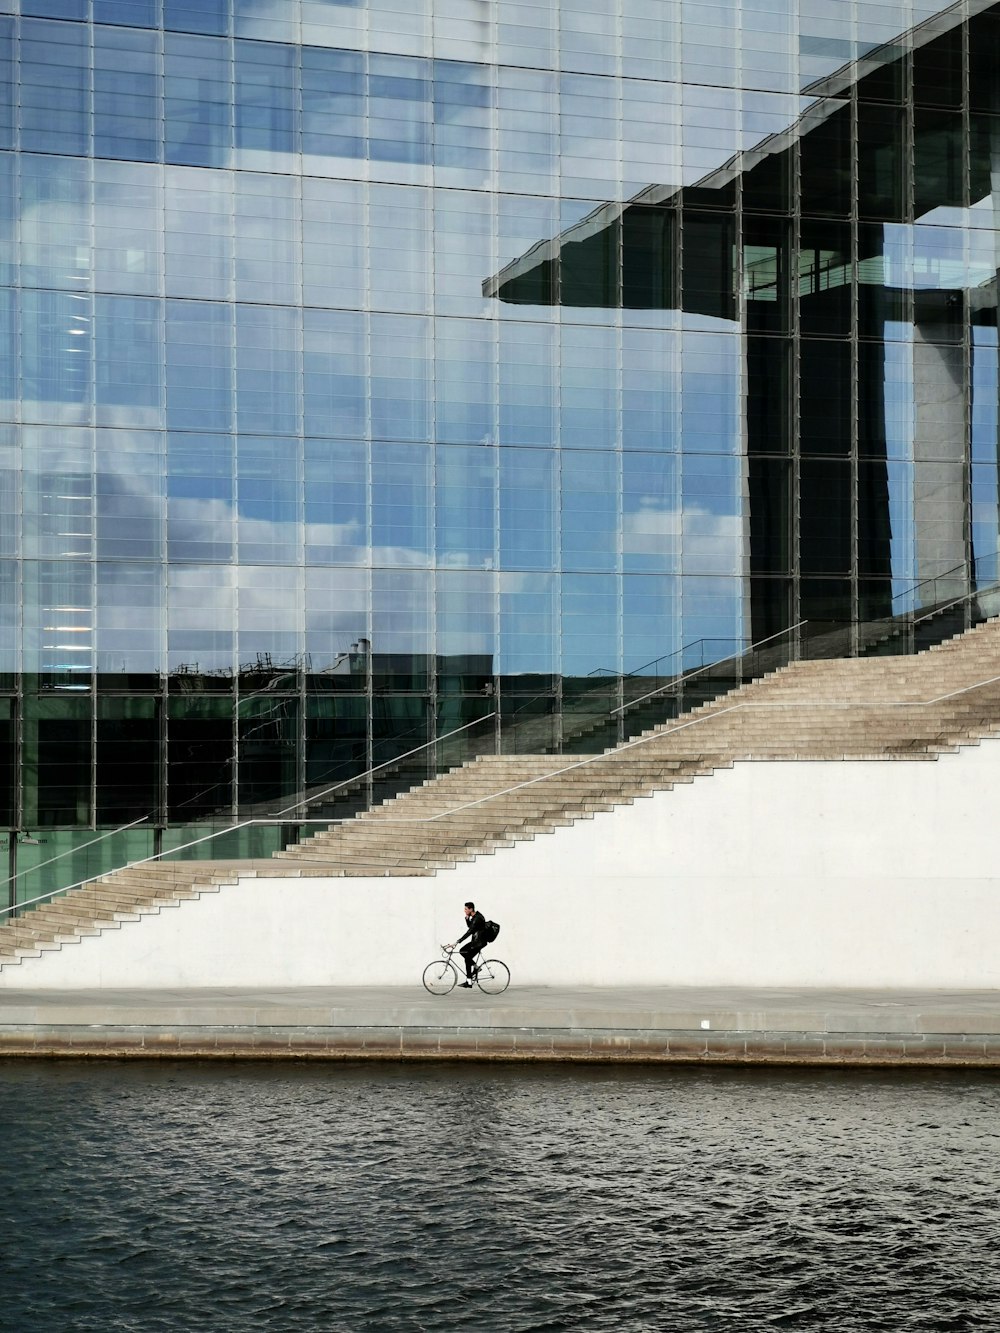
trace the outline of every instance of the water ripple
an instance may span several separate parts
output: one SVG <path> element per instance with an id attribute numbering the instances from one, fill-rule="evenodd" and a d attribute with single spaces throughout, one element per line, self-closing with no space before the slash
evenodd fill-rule
<path id="1" fill-rule="evenodd" d="M 1000 1086 L 989 1075 L 462 1066 L 56 1063 L 0 1062 L 0 1122 L 5 1130 L 0 1172 L 0 1302 L 4 1326 L 21 1333 L 144 1333 L 365 1330 L 431 1333 L 470 1326 L 513 1333 L 579 1330 L 760 1331 L 936 1333 L 997 1327 L 1000 1163 Z"/>

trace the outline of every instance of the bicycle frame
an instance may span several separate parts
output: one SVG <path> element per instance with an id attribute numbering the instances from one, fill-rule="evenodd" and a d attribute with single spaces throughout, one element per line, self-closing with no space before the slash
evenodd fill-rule
<path id="1" fill-rule="evenodd" d="M 455 959 L 457 948 L 450 946 L 441 946 L 441 957 L 427 964 L 423 973 L 423 985 L 433 994 L 449 993 L 458 984 L 470 982 L 486 994 L 500 994 L 508 987 L 510 976 L 509 968 L 501 959 L 484 958 L 482 948 L 473 956 L 472 963 L 474 970 L 471 979 Z M 454 977 L 450 984 L 445 984 L 448 972 Z M 481 977 L 486 977 L 487 985 L 482 984 Z M 433 982 L 428 982 L 428 974 L 432 974 Z M 463 983 L 458 982 L 460 977 L 464 978 Z"/>

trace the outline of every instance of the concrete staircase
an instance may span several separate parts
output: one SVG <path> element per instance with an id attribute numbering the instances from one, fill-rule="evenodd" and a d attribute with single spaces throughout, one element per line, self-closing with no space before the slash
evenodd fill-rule
<path id="1" fill-rule="evenodd" d="M 1000 733 L 1000 618 L 915 656 L 803 661 L 782 668 L 599 756 L 485 755 L 262 861 L 159 862 L 122 869 L 75 889 L 0 926 L 0 967 L 181 904 L 247 877 L 427 876 L 536 837 L 745 760 L 933 760 L 940 754 Z"/>

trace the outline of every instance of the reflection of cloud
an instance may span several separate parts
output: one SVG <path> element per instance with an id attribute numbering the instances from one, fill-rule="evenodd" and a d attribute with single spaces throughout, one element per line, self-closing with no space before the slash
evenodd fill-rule
<path id="1" fill-rule="evenodd" d="M 623 550 L 628 555 L 655 555 L 676 549 L 681 529 L 681 515 L 679 510 L 664 508 L 656 497 L 640 497 L 638 510 L 623 514 Z"/>
<path id="2" fill-rule="evenodd" d="M 700 505 L 689 505 L 683 509 L 663 507 L 656 497 L 646 496 L 639 499 L 639 508 L 623 515 L 623 540 L 625 552 L 632 554 L 660 554 L 668 545 L 676 548 L 682 537 L 686 554 L 691 542 L 700 549 L 710 544 L 719 551 L 728 553 L 733 543 L 742 541 L 744 524 L 741 513 L 718 513 Z"/>

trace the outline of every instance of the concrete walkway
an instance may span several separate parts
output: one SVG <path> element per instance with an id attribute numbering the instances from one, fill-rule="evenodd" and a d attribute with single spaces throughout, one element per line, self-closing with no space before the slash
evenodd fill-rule
<path id="1" fill-rule="evenodd" d="M 434 1058 L 664 1062 L 901 1065 L 1000 1067 L 1000 991 L 893 991 L 721 988 L 512 988 L 498 998 L 461 990 L 437 999 L 415 986 L 346 988 L 0 992 L 0 1055 L 35 1055 L 368 1058 Z"/>

